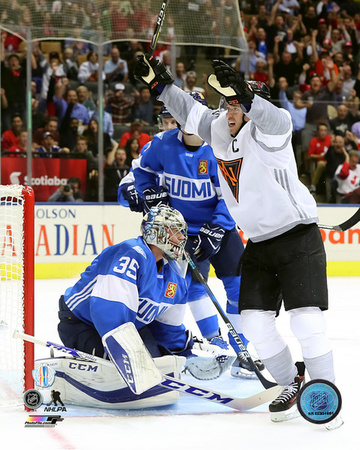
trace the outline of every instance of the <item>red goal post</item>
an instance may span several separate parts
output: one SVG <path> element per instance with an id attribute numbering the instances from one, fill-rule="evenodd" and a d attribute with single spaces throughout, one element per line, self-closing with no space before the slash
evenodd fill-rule
<path id="1" fill-rule="evenodd" d="M 0 406 L 23 404 L 22 399 L 23 392 L 33 387 L 32 371 L 34 367 L 34 345 L 11 337 L 15 329 L 22 329 L 26 333 L 34 336 L 34 193 L 31 187 L 16 185 L 0 185 Z"/>

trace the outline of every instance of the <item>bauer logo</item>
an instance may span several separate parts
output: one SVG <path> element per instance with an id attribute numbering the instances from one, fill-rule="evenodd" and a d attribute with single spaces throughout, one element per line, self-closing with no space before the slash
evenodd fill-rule
<path id="1" fill-rule="evenodd" d="M 36 386 L 46 388 L 46 387 L 50 387 L 54 383 L 55 377 L 55 370 L 48 366 L 44 365 L 36 368 L 32 371 L 32 375 Z"/>
<path id="2" fill-rule="evenodd" d="M 303 418 L 314 424 L 324 424 L 334 419 L 340 412 L 342 402 L 340 393 L 336 386 L 327 380 L 312 380 L 304 385 L 300 391 L 297 401 L 298 409 Z"/>
<path id="3" fill-rule="evenodd" d="M 23 400 L 26 407 L 30 409 L 35 409 L 39 408 L 42 404 L 43 400 L 42 396 L 40 392 L 34 389 L 30 389 L 25 392 L 23 396 Z"/>
<path id="4" fill-rule="evenodd" d="M 59 415 L 29 415 L 28 418 L 25 423 L 25 427 L 34 427 L 38 428 L 45 427 L 55 427 L 56 423 L 65 420 Z"/>

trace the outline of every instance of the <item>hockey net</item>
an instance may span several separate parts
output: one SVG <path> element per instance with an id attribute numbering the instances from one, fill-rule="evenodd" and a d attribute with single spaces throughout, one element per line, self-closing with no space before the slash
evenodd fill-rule
<path id="1" fill-rule="evenodd" d="M 32 372 L 34 365 L 34 348 L 32 344 L 12 337 L 14 330 L 17 329 L 29 334 L 34 335 L 34 194 L 32 188 L 15 185 L 7 186 L 1 185 L 0 190 L 0 407 L 22 405 L 22 396 L 25 390 L 33 387 Z"/>
<path id="2" fill-rule="evenodd" d="M 25 40 L 29 39 L 27 35 L 27 29 L 31 30 L 31 40 L 75 40 L 84 41 L 96 44 L 103 43 L 135 40 L 150 43 L 163 0 L 96 0 L 58 1 L 48 2 L 44 0 L 37 0 L 30 2 L 16 0 L 6 8 L 6 14 L 2 18 L 1 28 L 19 36 Z M 159 40 L 160 44 L 190 45 L 227 47 L 237 50 L 242 50 L 244 45 L 244 33 L 242 25 L 238 0 L 223 0 L 217 3 L 210 0 L 169 0 L 162 31 Z"/>

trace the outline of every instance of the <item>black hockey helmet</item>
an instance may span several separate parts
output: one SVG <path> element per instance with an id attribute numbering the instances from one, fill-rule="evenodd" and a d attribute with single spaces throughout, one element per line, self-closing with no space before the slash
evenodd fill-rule
<path id="1" fill-rule="evenodd" d="M 269 101 L 270 101 L 271 98 L 270 91 L 269 87 L 264 83 L 259 81 L 247 81 L 247 82 L 251 87 L 254 93 L 263 98 Z"/>

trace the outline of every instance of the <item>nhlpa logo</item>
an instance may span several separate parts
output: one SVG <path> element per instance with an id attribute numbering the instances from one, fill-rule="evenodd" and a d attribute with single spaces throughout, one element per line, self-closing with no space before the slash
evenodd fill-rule
<path id="1" fill-rule="evenodd" d="M 208 161 L 206 160 L 201 160 L 200 162 L 199 160 L 198 170 L 198 174 L 201 175 L 207 175 L 208 173 Z"/>
<path id="2" fill-rule="evenodd" d="M 165 293 L 165 297 L 170 298 L 174 298 L 174 297 L 176 293 L 177 288 L 177 284 L 172 282 L 169 282 Z"/>
<path id="3" fill-rule="evenodd" d="M 50 367 L 43 365 L 45 366 L 40 366 L 33 370 L 32 373 L 33 378 L 35 382 L 35 385 L 41 387 L 45 387 L 43 388 L 49 387 L 54 383 L 55 377 L 55 370 Z"/>

